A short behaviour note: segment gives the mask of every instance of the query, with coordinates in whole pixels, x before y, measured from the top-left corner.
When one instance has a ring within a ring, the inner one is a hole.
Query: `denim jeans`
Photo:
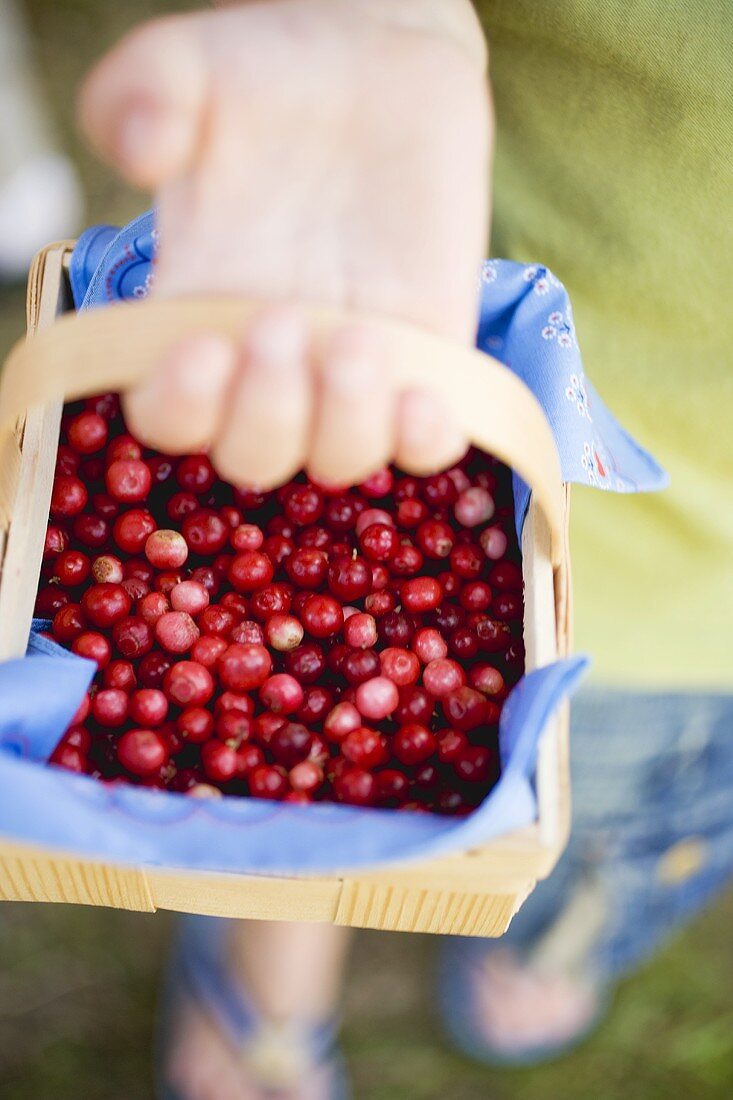
[[[533,952],[559,957],[561,963],[594,969],[605,981],[614,978],[655,951],[666,936],[713,898],[733,876],[733,695],[693,694],[653,694],[593,688],[580,693],[574,704],[572,718],[573,830],[569,846],[552,876],[538,886],[512,924],[503,942],[530,956]]]

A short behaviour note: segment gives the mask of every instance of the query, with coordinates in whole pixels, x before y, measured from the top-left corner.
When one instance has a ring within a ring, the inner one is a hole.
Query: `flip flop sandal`
[[[478,983],[490,982],[483,965],[489,952],[502,949],[502,944],[483,941],[457,939],[444,945],[440,957],[438,976],[438,1008],[443,1028],[452,1044],[470,1059],[490,1066],[512,1068],[529,1067],[558,1059],[574,1050],[596,1029],[608,1011],[612,997],[612,986],[595,983],[596,1005],[591,1017],[578,1031],[563,1041],[521,1046],[513,1049],[491,1042],[481,1025],[477,991]]]
[[[228,974],[223,954],[230,921],[223,918],[187,916],[180,919],[177,940],[172,956],[165,985],[156,1046],[157,1090],[161,1100],[186,1100],[185,1096],[175,1091],[165,1079],[166,1054],[169,1048],[177,1010],[186,999],[204,1013],[231,1047],[240,1054],[248,1082],[260,1088],[263,1100],[288,1100],[293,1091],[313,1070],[326,1071],[331,1080],[326,1092],[327,1100],[348,1100],[349,1092],[343,1059],[337,1045],[337,1022],[333,1020],[317,1026],[289,1021],[281,1023],[266,1020]]]

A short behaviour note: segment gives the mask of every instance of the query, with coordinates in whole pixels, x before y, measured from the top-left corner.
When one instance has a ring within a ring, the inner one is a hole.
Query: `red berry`
[[[80,479],[72,475],[59,475],[54,478],[50,507],[51,516],[67,518],[75,516],[82,512],[88,500],[88,494],[86,488]]]
[[[195,580],[185,580],[174,587],[170,594],[170,601],[172,608],[176,611],[184,611],[194,617],[209,605],[209,595],[205,587]]]
[[[316,523],[323,513],[324,504],[321,492],[311,484],[299,484],[293,486],[287,491],[283,503],[285,515],[295,526],[303,526]]]
[[[469,673],[469,681],[472,687],[486,695],[493,696],[501,696],[505,689],[504,679],[499,671],[491,665],[481,664],[473,667]]]
[[[224,687],[236,691],[250,691],[261,687],[271,672],[272,660],[266,648],[262,645],[250,644],[232,644],[219,660],[218,669],[220,681]]]
[[[380,656],[382,674],[399,687],[405,687],[417,682],[420,674],[420,664],[416,654],[406,649],[398,647],[389,647],[381,651]]]
[[[148,497],[152,484],[152,477],[149,467],[139,459],[118,459],[108,466],[105,475],[105,483],[108,492],[113,499],[122,503],[131,503],[140,502]]]
[[[92,562],[91,567],[91,573],[93,578],[96,583],[107,583],[120,584],[125,578],[122,562],[119,558],[111,554],[98,555]]]
[[[426,627],[417,631],[413,637],[411,647],[421,662],[427,664],[433,660],[446,657],[448,653],[448,647],[445,640],[438,630]]]
[[[81,605],[87,619],[92,625],[102,628],[108,628],[129,614],[133,602],[120,584],[103,583],[93,585],[86,589],[82,597]]]
[[[197,662],[186,660],[175,663],[166,671],[163,682],[163,689],[168,699],[176,705],[183,707],[202,706],[210,700],[214,692],[215,687],[213,678],[209,670]]]
[[[446,729],[439,732],[436,737],[437,743],[437,752],[438,758],[441,763],[453,763],[460,757],[469,743],[465,733],[458,730],[450,729]]]
[[[117,746],[117,753],[120,763],[129,771],[138,777],[145,778],[154,776],[168,760],[169,756],[168,747],[163,737],[158,732],[147,729],[132,729],[123,734]]]
[[[43,562],[55,560],[68,546],[68,537],[61,527],[49,524],[46,531],[43,553]]]
[[[209,710],[201,706],[189,706],[181,712],[176,721],[177,728],[184,741],[195,744],[202,744],[212,737],[214,729],[214,719]]]
[[[162,648],[168,652],[180,654],[188,652],[200,635],[199,628],[188,613],[176,611],[171,611],[162,615],[155,624],[155,636]]]
[[[228,545],[230,529],[224,520],[213,509],[205,508],[199,508],[183,519],[182,528],[183,536],[191,551],[199,556],[212,556],[221,552]]]
[[[252,644],[263,645],[265,641],[265,636],[261,625],[253,620],[242,620],[233,627],[229,633],[229,641],[242,644]]]
[[[309,730],[301,723],[293,722],[287,722],[274,731],[269,743],[270,750],[278,763],[291,767],[308,757],[312,742],[312,736]]]
[[[486,723],[489,716],[489,705],[484,697],[479,691],[467,686],[463,686],[452,692],[442,700],[443,710],[447,720],[456,728],[462,731],[472,730]]]
[[[486,612],[491,605],[492,601],[492,591],[488,584],[482,581],[472,581],[465,584],[460,595],[460,601],[462,606],[467,610],[471,612]]]
[[[301,615],[303,626],[312,636],[321,639],[330,637],[339,632],[344,624],[343,608],[332,596],[313,594],[305,601]]]
[[[109,662],[111,654],[111,645],[105,636],[97,632],[85,631],[77,635],[72,643],[72,651],[79,656],[96,662],[99,669],[104,669]]]
[[[403,647],[409,644],[413,636],[414,629],[410,621],[404,614],[396,612],[386,614],[380,621],[379,628],[380,637],[390,645]]]
[[[487,782],[493,775],[496,765],[496,755],[489,748],[482,746],[467,745],[462,751],[454,762],[453,766],[457,776],[462,780],[468,782]]]
[[[289,782],[293,791],[298,792],[315,793],[322,784],[324,777],[322,767],[310,760],[303,760],[290,769],[288,776]]]
[[[285,655],[284,662],[285,670],[297,679],[301,684],[306,685],[314,683],[324,674],[326,663],[322,649],[315,642],[308,642],[299,646]]]
[[[250,593],[269,585],[273,577],[274,571],[272,564],[267,556],[258,551],[248,551],[235,556],[229,567],[228,575],[230,582],[238,592]]]
[[[323,730],[326,737],[332,742],[339,743],[352,731],[361,727],[362,721],[360,713],[352,703],[340,702],[329,712],[324,721]]]
[[[160,617],[170,610],[170,605],[166,596],[160,592],[151,592],[142,597],[137,607],[137,613],[140,618],[150,626],[154,626]]]
[[[428,759],[436,751],[436,740],[433,734],[425,727],[415,722],[401,727],[394,736],[392,744],[392,750],[395,757],[402,763],[408,765],[418,764]]]
[[[271,584],[252,595],[250,606],[253,617],[264,622],[274,615],[285,615],[290,610],[292,603],[292,591],[289,585],[281,584]]]
[[[413,613],[421,614],[439,606],[443,594],[440,584],[434,577],[420,577],[404,581],[400,590],[402,603],[405,609]]]
[[[399,703],[399,694],[396,684],[386,676],[381,675],[361,683],[356,689],[356,707],[364,717],[373,721],[379,721],[391,715]]]
[[[508,547],[508,538],[502,529],[498,527],[489,527],[482,532],[479,539],[482,548],[487,558],[493,561],[498,561],[506,554]]]
[[[43,618],[53,618],[59,610],[65,606],[70,602],[70,596],[56,585],[50,585],[40,590],[36,598],[35,608],[34,613],[36,617]]]
[[[344,757],[352,763],[369,770],[385,762],[389,758],[385,738],[377,731],[364,726],[360,727],[348,733],[341,744],[341,751]]]
[[[182,489],[200,496],[210,491],[216,480],[215,472],[207,456],[203,454],[188,455],[180,461],[176,470],[176,478]]]
[[[394,719],[402,725],[417,723],[425,726],[431,721],[436,701],[423,689],[419,687],[408,687],[400,690],[400,700],[394,714]]]
[[[216,783],[226,783],[239,774],[239,759],[234,748],[218,740],[211,740],[203,745],[201,751],[202,766],[207,777]]]
[[[374,804],[378,795],[377,781],[371,772],[355,766],[350,766],[334,778],[333,785],[334,794],[337,800],[349,804],[361,806],[369,806]]]
[[[361,549],[367,559],[374,562],[387,562],[394,557],[400,546],[399,536],[394,526],[381,523],[373,523],[364,530],[359,538]]]
[[[491,519],[494,513],[495,507],[493,498],[485,488],[475,486],[462,490],[454,506],[454,513],[457,522],[465,527],[472,528],[485,523]]]
[[[465,580],[472,580],[478,578],[485,560],[476,546],[470,543],[460,543],[453,548],[450,557],[451,570],[459,577]]]
[[[230,543],[234,549],[241,552],[261,549],[264,539],[263,531],[257,526],[253,524],[240,524],[230,533]]]
[[[342,557],[333,561],[328,570],[328,586],[334,596],[344,602],[350,602],[358,600],[367,595],[372,590],[372,571],[367,561],[360,557]]]
[[[147,687],[161,687],[166,673],[172,665],[171,658],[160,652],[149,652],[140,662],[137,670],[140,683]]]
[[[278,673],[269,677],[260,688],[259,697],[265,707],[275,713],[292,714],[300,708],[304,699],[303,689],[298,681],[288,673]]]
[[[385,525],[389,527],[394,527],[394,520],[390,513],[383,509],[375,508],[367,508],[358,514],[355,527],[357,537],[360,538],[367,528],[375,524]]]
[[[56,612],[52,624],[52,633],[57,640],[62,643],[70,643],[85,629],[86,619],[79,604],[68,604]]]
[[[163,691],[157,689],[143,688],[132,693],[129,699],[129,710],[130,718],[136,723],[152,728],[158,726],[165,721],[168,711],[168,701]]]
[[[314,686],[304,690],[304,701],[295,713],[297,720],[309,726],[320,724],[333,707],[334,701],[332,693],[326,688],[319,686]]]
[[[247,776],[250,794],[254,797],[281,800],[285,797],[289,786],[286,772],[281,768],[270,765],[261,765],[252,769]]]
[[[113,528],[113,536],[120,549],[129,554],[137,554],[141,553],[149,536],[156,528],[156,524],[151,514],[143,509],[132,509],[118,517]]]
[[[56,748],[48,761],[52,764],[58,766],[75,773],[84,774],[87,770],[87,760],[86,756],[79,748],[62,742]]]
[[[228,647],[228,643],[224,638],[205,635],[196,640],[191,649],[191,659],[207,668],[212,669],[216,667],[218,660]]]
[[[92,411],[86,411],[77,415],[71,422],[68,428],[67,435],[70,444],[78,454],[91,454],[100,450],[104,447],[107,441],[108,431],[107,421],[100,415]]]
[[[358,486],[363,495],[369,498],[380,498],[386,496],[392,489],[394,481],[392,472],[389,468],[385,467],[377,471]]]
[[[424,561],[423,556],[418,548],[410,544],[403,542],[389,563],[390,573],[395,577],[408,577],[415,576],[421,569]]]
[[[111,661],[104,671],[103,676],[103,682],[106,688],[115,689],[119,689],[128,692],[134,688],[136,684],[136,676],[134,668],[129,660],[116,659]]]
[[[454,533],[448,524],[435,520],[426,520],[418,526],[415,537],[419,547],[427,557],[435,560],[447,558],[450,554],[454,544]]]
[[[113,688],[108,688],[97,692],[92,700],[91,711],[95,721],[101,726],[114,728],[122,725],[128,715],[128,697],[125,691]]]
[[[209,605],[200,612],[197,617],[197,625],[203,635],[212,636],[228,637],[237,620],[235,613],[227,607],[220,605]]]
[[[347,649],[340,664],[340,671],[350,685],[357,686],[379,675],[381,671],[381,666],[378,654],[372,649],[363,650]]]
[[[76,587],[81,584],[90,576],[90,564],[88,556],[77,550],[65,550],[57,558],[54,567],[54,573],[62,585],[69,587]]]
[[[378,638],[376,621],[372,615],[365,613],[357,613],[350,616],[344,624],[343,631],[344,640],[351,648],[370,648],[376,644]]]
[[[457,690],[465,684],[465,674],[460,666],[455,661],[443,658],[431,661],[425,668],[423,674],[423,683],[426,690],[435,697],[442,698]]]
[[[384,769],[376,775],[379,797],[379,801],[386,806],[399,806],[406,801],[409,791],[409,780],[404,773],[396,769]]]
[[[148,560],[156,569],[165,570],[174,570],[183,566],[187,559],[189,551],[186,541],[179,532],[167,529],[158,529],[149,535],[145,543],[145,555]]]
[[[265,636],[269,645],[274,649],[280,652],[288,652],[300,645],[304,635],[303,625],[293,616],[285,614],[275,614],[265,623]]]
[[[325,552],[317,549],[303,548],[298,548],[285,559],[285,569],[290,580],[299,588],[308,590],[319,588],[325,581],[328,570],[328,558]]]
[[[125,658],[132,660],[149,653],[153,645],[153,628],[140,617],[128,616],[115,624],[112,630],[112,638],[118,652]]]
[[[118,460],[138,460],[142,458],[142,449],[139,443],[133,437],[128,434],[121,434],[111,441],[108,446],[106,451],[105,458],[108,466]]]

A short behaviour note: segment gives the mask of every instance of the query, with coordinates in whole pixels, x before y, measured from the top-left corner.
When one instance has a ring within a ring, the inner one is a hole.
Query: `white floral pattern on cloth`
[[[592,422],[592,418],[588,396],[585,381],[585,377],[583,373],[574,373],[570,375],[568,386],[565,391],[567,399],[574,404],[579,415],[586,418],[590,422]]]

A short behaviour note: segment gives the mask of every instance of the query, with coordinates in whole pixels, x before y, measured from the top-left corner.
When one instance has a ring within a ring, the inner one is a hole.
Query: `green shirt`
[[[617,683],[685,688],[733,686],[733,9],[730,0],[476,0],[488,36],[498,129],[494,192],[493,255],[546,263],[565,284],[573,301],[578,337],[588,374],[620,421],[668,468],[672,486],[660,495],[630,497],[580,489],[573,495],[571,528],[577,647],[593,654],[596,679]]]

